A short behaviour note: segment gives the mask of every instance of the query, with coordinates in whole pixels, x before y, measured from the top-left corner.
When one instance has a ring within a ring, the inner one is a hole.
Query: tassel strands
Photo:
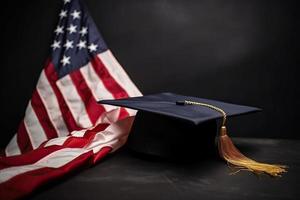
[[[249,158],[244,155],[236,148],[231,139],[227,134],[226,126],[222,126],[220,132],[218,143],[218,147],[220,156],[225,160],[238,172],[242,170],[245,170],[250,171],[256,174],[265,174],[269,175],[273,177],[278,177],[283,173],[288,171],[286,169],[287,167],[283,165],[280,165],[261,163],[253,160]]]
[[[262,163],[256,161],[249,158],[244,155],[236,148],[231,139],[228,135],[226,126],[227,115],[225,111],[220,108],[213,105],[199,102],[189,101],[185,100],[185,101],[176,102],[177,104],[182,105],[194,105],[203,106],[211,109],[221,113],[223,117],[222,124],[219,135],[218,144],[219,155],[231,166],[237,171],[232,174],[234,174],[242,170],[246,170],[252,172],[256,174],[265,174],[269,175],[273,177],[280,177],[282,173],[287,172],[287,166],[281,165]]]

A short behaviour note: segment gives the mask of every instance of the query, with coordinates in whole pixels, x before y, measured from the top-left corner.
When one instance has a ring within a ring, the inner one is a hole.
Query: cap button
[[[185,105],[185,101],[176,101],[176,105]]]

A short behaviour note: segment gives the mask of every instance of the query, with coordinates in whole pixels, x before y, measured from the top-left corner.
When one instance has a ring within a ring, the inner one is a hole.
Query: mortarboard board
[[[215,147],[215,137],[218,131],[218,125],[217,120],[222,119],[218,142],[219,153],[221,157],[238,170],[248,170],[257,173],[265,173],[273,176],[277,176],[286,171],[285,166],[260,163],[246,157],[234,146],[231,140],[227,135],[226,124],[227,117],[245,114],[260,111],[261,109],[253,107],[238,105],[207,99],[179,95],[171,93],[160,93],[158,94],[114,100],[105,100],[99,101],[99,103],[130,108],[138,111],[131,131],[128,140],[128,146],[135,151],[141,153],[176,159],[187,158],[195,155],[202,156],[214,152]]]

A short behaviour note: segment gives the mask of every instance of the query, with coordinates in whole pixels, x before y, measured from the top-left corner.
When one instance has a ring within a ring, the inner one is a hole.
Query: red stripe
[[[31,102],[32,107],[41,125],[46,134],[48,139],[52,139],[53,138],[58,137],[58,135],[49,117],[46,109],[37,90],[36,89],[33,93],[32,97]],[[43,134],[41,133],[36,133],[39,134]]]
[[[1,184],[0,185],[0,194],[1,198],[9,200],[10,199],[14,199],[18,198],[23,197],[31,192],[45,183],[63,176],[75,170],[75,169],[79,169],[85,166],[89,166],[93,164],[97,161],[101,159],[105,156],[111,151],[111,147],[104,147],[95,155],[90,151],[79,156],[67,164],[59,168],[52,168],[46,167],[39,169],[27,172],[14,177],[11,179]]]
[[[16,166],[27,165],[32,164],[36,162],[49,154],[54,152],[63,148],[66,148],[63,146],[59,146],[55,145],[57,146],[52,146],[40,148],[28,152],[21,155],[6,157],[0,157],[0,170],[1,170],[8,167]]]
[[[83,137],[71,137],[66,140],[63,145],[64,146],[72,148],[84,148],[86,145],[91,143],[95,136],[95,135],[101,131],[105,130],[108,126],[110,124],[99,124],[99,125],[91,130],[87,130],[84,135]]]
[[[69,130],[69,132],[72,132],[74,130],[79,130],[81,129],[77,124],[74,118],[65,101],[61,93],[56,84],[56,82],[58,79],[58,75],[53,64],[52,64],[50,60],[48,60],[48,61],[45,68],[45,73],[48,80],[55,94],[59,104],[59,107],[62,113],[62,116]]]
[[[103,106],[97,103],[96,99],[94,98],[90,89],[84,79],[84,78],[79,70],[77,70],[69,74],[71,78],[71,79],[78,93],[85,105],[86,110],[90,119],[93,125],[94,124],[95,124],[101,114],[105,112],[105,110]]]
[[[107,90],[112,94],[115,99],[125,98],[129,97],[129,96],[125,90],[118,84],[110,74],[103,63],[98,57],[99,56],[95,56],[95,57],[91,59],[91,63],[95,71],[98,76],[102,81]],[[120,112],[119,119],[122,119],[130,115],[129,114],[126,110],[127,109],[121,109]]]
[[[64,144],[60,146],[56,145],[45,147],[42,144],[41,148],[38,148],[32,151],[30,151],[21,155],[14,156],[8,157],[0,157],[0,170],[7,167],[25,165],[31,164],[36,162],[49,154],[54,152],[63,148],[81,148],[87,145],[88,144],[94,139],[95,135],[101,131],[105,130],[108,126],[110,124],[99,124],[94,128],[90,130],[87,130],[83,137],[74,137],[70,136],[64,143]]]
[[[104,85],[107,89],[114,97],[116,99],[125,98],[129,97],[129,96],[125,90],[118,84],[110,74],[101,60],[96,56],[90,60],[94,69],[99,77],[102,81]]]
[[[19,146],[21,153],[24,153],[29,151],[33,149],[33,147],[31,143],[30,138],[29,139],[28,133],[25,127],[24,120],[22,120],[19,126],[17,134],[17,142]]]
[[[129,114],[125,108],[121,107],[118,119],[121,120],[129,116]]]
[[[100,151],[95,154],[94,154],[92,163],[94,164],[98,162],[103,158],[110,152],[111,152],[112,148],[110,147],[103,147]]]

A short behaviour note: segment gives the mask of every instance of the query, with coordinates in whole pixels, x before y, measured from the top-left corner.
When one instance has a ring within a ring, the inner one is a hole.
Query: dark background
[[[230,130],[232,136],[250,137],[291,138],[299,139],[299,89],[296,56],[297,37],[298,33],[296,29],[297,13],[296,1],[264,0],[208,0],[204,1],[200,0],[85,0],[92,16],[108,45],[133,80],[141,90],[145,94],[167,91],[207,98],[211,98],[235,103],[255,106],[263,108],[264,112],[230,120]],[[37,0],[2,2],[1,5],[1,84],[1,147],[5,146],[16,131],[19,122],[22,118],[27,104],[48,54],[61,5],[61,0],[42,1]]]

